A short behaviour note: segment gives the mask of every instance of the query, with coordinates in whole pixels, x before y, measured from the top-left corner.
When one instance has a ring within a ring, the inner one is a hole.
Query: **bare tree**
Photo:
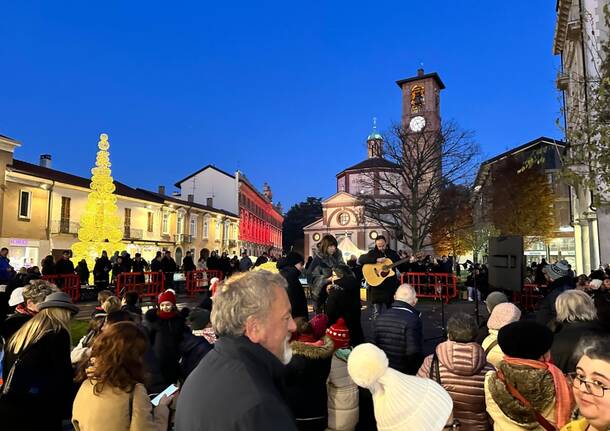
[[[434,217],[439,207],[442,187],[446,184],[470,185],[477,171],[479,150],[471,132],[461,130],[455,122],[444,122],[439,131],[429,131],[413,132],[400,125],[394,125],[385,138],[382,153],[384,158],[395,166],[385,171],[370,171],[364,175],[360,198],[364,206],[366,214],[385,228],[396,233],[398,239],[415,253],[432,245],[431,230]]]

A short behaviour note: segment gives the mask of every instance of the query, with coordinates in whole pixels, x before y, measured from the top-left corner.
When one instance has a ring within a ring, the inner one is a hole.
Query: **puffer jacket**
[[[538,424],[534,414],[509,394],[504,384],[496,378],[496,371],[490,371],[485,377],[485,400],[488,412],[494,423],[493,431],[519,431],[523,430],[536,431],[544,431],[543,427]],[[503,362],[497,367],[502,370],[508,382],[514,385],[517,389],[532,405],[542,415],[551,423],[555,425],[555,389],[552,377],[548,370],[543,370],[527,367],[510,365]]]
[[[435,352],[438,359],[440,383],[450,395],[453,401],[453,418],[460,420],[462,431],[486,431],[492,428],[486,413],[484,383],[486,373],[494,369],[487,361],[483,350],[480,345],[475,342],[467,343],[460,343],[449,340],[438,345]],[[429,355],[424,361],[417,374],[420,377],[428,378],[432,375],[433,379],[437,380],[435,368],[433,364],[433,355]]]
[[[490,329],[489,334],[482,343],[483,350],[487,352],[487,361],[495,367],[497,368],[502,360],[503,360],[504,354],[502,350],[497,342],[498,330],[494,330]],[[488,351],[486,350],[493,344],[495,345]]]
[[[328,426],[327,431],[353,431],[358,423],[359,419],[359,393],[358,388],[349,375],[347,365],[346,355],[342,354],[347,349],[342,349],[334,354],[332,359],[331,368],[327,384],[328,398]]]

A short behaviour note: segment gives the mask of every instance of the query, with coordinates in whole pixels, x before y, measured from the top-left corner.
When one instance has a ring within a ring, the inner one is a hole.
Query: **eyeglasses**
[[[581,391],[592,395],[596,397],[604,397],[605,391],[610,390],[609,388],[600,382],[596,381],[589,381],[587,380],[576,372],[567,374],[571,382],[573,387]],[[584,383],[585,390],[582,389]]]
[[[447,429],[452,430],[459,430],[461,429],[461,425],[459,421],[460,420],[454,419],[452,423],[450,424],[445,425],[443,428],[443,430]]]

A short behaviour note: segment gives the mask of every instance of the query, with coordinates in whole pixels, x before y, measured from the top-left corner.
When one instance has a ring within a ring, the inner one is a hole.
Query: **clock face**
[[[410,129],[415,132],[417,132],[422,131],[426,124],[425,118],[421,116],[417,116],[412,118],[409,124]]]

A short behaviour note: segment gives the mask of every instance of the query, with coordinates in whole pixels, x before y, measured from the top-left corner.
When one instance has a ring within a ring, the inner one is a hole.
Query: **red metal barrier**
[[[196,270],[185,273],[186,285],[186,291],[189,296],[195,296],[201,292],[206,292],[208,289],[210,284],[210,280],[215,277],[219,278],[219,280],[222,280],[224,275],[222,271],[218,270]]]
[[[55,274],[53,275],[44,275],[42,279],[53,283],[64,292],[70,295],[73,302],[77,302],[80,298],[80,277],[75,274]]]
[[[120,299],[126,292],[133,291],[138,292],[141,300],[148,299],[152,302],[156,302],[158,295],[164,291],[165,283],[164,273],[160,272],[142,272],[138,273],[130,272],[126,272],[118,275],[115,281],[116,287],[116,294]]]
[[[401,274],[401,283],[408,283],[415,289],[418,298],[443,298],[447,304],[450,299],[458,298],[457,282],[456,275],[449,273],[440,273],[410,272]]]
[[[534,284],[524,284],[521,292],[513,292],[513,302],[520,305],[526,311],[536,311],[538,308],[542,299],[544,298],[544,292],[547,286],[541,285],[541,286]]]

